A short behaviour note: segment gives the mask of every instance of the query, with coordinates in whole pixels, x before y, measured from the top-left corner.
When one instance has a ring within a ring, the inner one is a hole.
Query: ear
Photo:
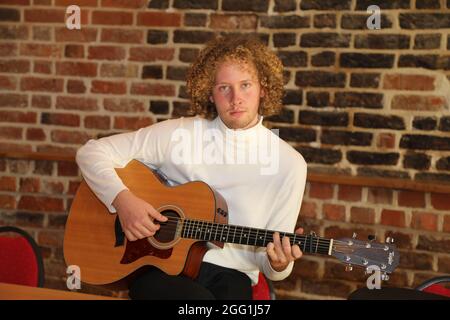
[[[265,89],[262,88],[260,92],[260,98],[263,98],[265,95],[266,94]]]
[[[212,103],[214,104],[214,100],[212,96],[210,96],[209,99],[211,102]]]

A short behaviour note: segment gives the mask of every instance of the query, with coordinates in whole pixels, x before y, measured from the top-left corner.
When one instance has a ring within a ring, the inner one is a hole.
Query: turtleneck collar
[[[218,129],[225,135],[229,137],[238,138],[236,137],[243,138],[249,138],[253,136],[256,136],[256,133],[263,127],[262,123],[263,119],[263,115],[258,115],[259,118],[257,123],[253,126],[249,128],[245,129],[231,129],[227,127],[220,117],[221,116],[217,116],[214,120],[214,126]]]

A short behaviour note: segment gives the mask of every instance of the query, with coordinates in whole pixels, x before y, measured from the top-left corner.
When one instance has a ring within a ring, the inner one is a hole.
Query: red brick
[[[44,131],[40,128],[27,128],[26,134],[26,138],[27,140],[38,141],[43,141],[46,139],[46,135]]]
[[[78,167],[76,163],[72,162],[64,161],[59,161],[61,162],[57,162],[57,175],[60,176],[78,176]]]
[[[411,226],[412,227],[416,229],[420,229],[430,231],[437,231],[437,225],[438,219],[437,215],[432,213],[422,212],[413,211],[412,213],[412,217]]]
[[[450,210],[450,196],[449,194],[435,193],[431,193],[431,203],[434,208],[438,210]]]
[[[109,116],[86,116],[84,120],[84,124],[85,128],[90,128],[107,130],[110,129],[110,124],[111,120]]]
[[[52,72],[52,62],[44,61],[34,61],[34,70],[33,68],[34,73],[47,74],[51,74]]]
[[[27,95],[8,93],[2,93],[0,96],[0,107],[13,107],[24,108],[28,106],[28,100]]]
[[[64,56],[68,58],[84,58],[84,46],[82,45],[78,45],[70,44],[65,46]]]
[[[54,247],[62,247],[63,243],[64,235],[65,234],[60,231],[48,231],[44,230],[39,232],[37,241],[39,245]],[[62,269],[60,275],[65,274],[65,269],[66,268]],[[57,276],[57,274],[54,275]]]
[[[11,122],[32,123],[36,123],[37,118],[37,114],[34,112],[28,112],[8,111],[0,111],[0,122]]]
[[[73,110],[90,111],[94,111],[98,110],[97,102],[96,98],[81,97],[65,96],[58,96],[56,100],[56,108],[58,109]]]
[[[312,218],[316,218],[317,216],[317,207],[316,203],[313,202],[303,201],[301,205],[300,215],[301,217]]]
[[[126,92],[127,87],[125,82],[121,81],[120,82],[106,81],[98,80],[94,80],[93,82],[92,80],[92,85],[91,92],[94,93],[116,94],[125,94]]]
[[[399,227],[405,227],[405,215],[404,211],[394,210],[383,209],[381,213],[381,224]]]
[[[159,12],[139,12],[137,15],[137,25],[140,26],[166,27],[179,27],[181,24],[181,13],[164,13],[157,11]]]
[[[12,127],[0,127],[0,139],[17,140],[21,140],[22,136],[22,128]]]
[[[146,0],[102,0],[101,5],[103,7],[125,8],[133,8],[135,9],[145,7],[145,6],[147,2]]]
[[[55,23],[61,23],[61,24],[65,22],[65,10],[59,9],[38,9],[32,8],[34,9],[24,9],[24,22],[34,22]]]
[[[395,134],[389,133],[379,133],[378,136],[377,143],[377,147],[382,148],[391,149],[395,148],[396,144],[396,138]]]
[[[440,111],[445,109],[447,104],[445,97],[441,96],[404,95],[397,95],[393,97],[391,104],[391,109],[396,110],[421,111]]]
[[[32,98],[31,103],[32,107],[38,108],[42,108],[46,109],[51,108],[51,97],[46,95],[33,95]]]
[[[158,96],[175,96],[175,86],[171,85],[156,84],[144,83],[132,83],[130,91],[131,94],[144,95],[149,96],[147,95]]]
[[[73,195],[75,195],[80,185],[80,181],[69,181],[69,183],[68,194]]]
[[[92,62],[70,62],[68,61],[64,62],[56,62],[56,75],[67,75],[87,77],[93,77],[97,76],[97,64]]]
[[[59,130],[53,130],[51,133],[51,140],[54,142],[72,144],[83,144],[87,142],[91,137],[90,135],[84,132],[69,131]]]
[[[33,196],[22,196],[19,201],[18,205],[18,209],[34,211],[47,212],[63,212],[64,210],[63,200],[58,198],[43,197]]]
[[[450,273],[450,257],[444,256],[440,256],[438,262],[438,271],[443,273],[448,274]]]
[[[373,224],[375,223],[375,210],[371,208],[357,207],[352,207],[350,212],[351,214],[351,221],[352,223]]]
[[[16,205],[16,201],[14,196],[0,194],[0,208],[3,209],[15,209]]]
[[[296,261],[294,265],[293,270],[292,272],[295,277],[311,279],[319,279],[319,264],[317,261],[309,260],[305,259],[307,258],[302,257],[302,258]]]
[[[0,143],[0,153],[9,152],[23,152],[28,153],[32,151],[32,146],[30,145],[19,144],[9,143]]]
[[[450,215],[445,215],[447,216],[444,216],[443,228],[443,232],[447,232],[450,233]]]
[[[14,177],[2,176],[4,177],[0,177],[0,191],[16,191],[16,178]]]
[[[410,90],[431,91],[435,89],[434,82],[436,77],[432,76],[422,75],[404,74],[386,74],[384,77],[384,89],[401,90]]]
[[[136,130],[140,128],[146,127],[152,124],[153,120],[149,117],[134,117],[118,116],[114,118],[114,129]]]
[[[54,58],[60,58],[62,55],[62,51],[60,46],[48,44],[26,43],[22,43],[20,46],[20,55],[27,56],[39,57]]]
[[[35,193],[40,191],[40,182],[39,178],[21,178],[20,181],[20,186],[19,190],[20,192],[31,193]]]
[[[39,152],[48,153],[63,154],[66,156],[73,156],[73,159],[75,159],[75,155],[78,148],[79,147],[62,147],[51,145],[38,145],[37,147],[37,151]]]
[[[134,30],[114,29],[103,29],[101,35],[101,41],[104,42],[127,43],[143,43],[144,39],[144,34],[142,30]]]
[[[79,30],[75,29],[71,30],[64,27],[62,28],[55,28],[55,40],[59,42],[92,42],[96,41],[97,34],[98,30],[95,28],[83,28]]]
[[[132,61],[153,62],[156,61],[168,61],[173,60],[174,56],[174,49],[170,48],[160,48],[138,47],[130,48],[130,53],[129,60]]]
[[[64,190],[64,186],[62,182],[54,181],[49,181],[45,180],[43,181],[42,182],[42,188],[41,192],[48,194],[63,194]]]
[[[332,204],[323,204],[323,209],[324,217],[327,219],[337,221],[344,221],[345,219],[345,206]]]
[[[326,199],[330,199],[333,198],[333,185],[329,184],[312,182],[311,181],[310,186],[309,197],[312,198]]]
[[[83,81],[81,80],[68,80],[67,83],[67,92],[70,93],[76,93],[74,94],[81,93],[85,93],[86,91],[86,86],[85,86]]]
[[[392,204],[393,200],[393,191],[389,189],[377,188],[369,188],[368,191],[368,202],[374,203],[377,204]]]
[[[18,47],[16,43],[1,43],[0,46],[0,56],[16,56],[18,51]]]
[[[15,77],[1,76],[0,77],[0,88],[4,90],[16,90],[17,86],[17,81]]]
[[[425,195],[423,192],[413,191],[400,190],[398,193],[398,204],[399,206],[408,207],[421,207],[421,208],[425,207]]]
[[[121,98],[122,99],[106,98],[104,100],[104,106],[103,104],[104,109],[108,111],[119,112],[143,112],[145,109],[144,103],[141,101],[133,99]]]
[[[21,79],[20,90],[38,91],[53,92],[61,92],[63,89],[63,79],[51,78],[25,77]]]
[[[97,7],[98,5],[98,0],[55,0],[55,6],[62,6],[67,7],[71,5],[76,5],[80,7],[82,10],[82,7]]]
[[[123,60],[125,57],[125,49],[121,47],[115,46],[90,46],[88,50],[88,59],[110,60]]]
[[[46,124],[53,125],[68,126],[75,127],[79,127],[80,123],[80,116],[75,114],[57,113],[43,113],[41,119],[41,123]]]
[[[26,73],[30,71],[30,61],[22,60],[2,60],[4,61],[0,61],[0,72],[11,73]]]
[[[2,5],[30,5],[30,0],[2,0]]]
[[[92,14],[92,22],[93,24],[104,25],[131,25],[133,22],[133,13],[129,12],[111,11],[93,11]]]
[[[357,202],[361,200],[362,190],[362,188],[358,186],[344,185],[339,185],[338,188],[338,199],[346,201]]]

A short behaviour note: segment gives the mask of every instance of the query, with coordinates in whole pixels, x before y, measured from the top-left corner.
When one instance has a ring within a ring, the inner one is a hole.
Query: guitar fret
[[[211,231],[212,227],[211,229],[211,224],[212,223],[208,222],[208,226],[206,227],[208,227],[209,239],[208,239],[210,242],[212,233]]]
[[[258,229],[256,229],[256,232],[254,245],[257,245],[258,235]]]
[[[237,228],[237,226],[234,226],[234,231],[233,236],[232,243],[236,243],[234,242]]]
[[[317,238],[316,246],[315,251],[316,254],[317,252],[319,242],[319,238]]]
[[[248,245],[249,243],[250,238],[249,233],[248,231],[247,232],[246,234],[247,240],[246,244]],[[245,229],[248,230],[249,230],[249,228],[247,228]]]
[[[241,232],[239,244],[242,244],[243,228],[244,227],[239,227],[241,228]]]
[[[226,227],[227,231],[226,241],[228,242],[229,240],[228,236],[229,237],[230,226],[229,228],[228,224]]]

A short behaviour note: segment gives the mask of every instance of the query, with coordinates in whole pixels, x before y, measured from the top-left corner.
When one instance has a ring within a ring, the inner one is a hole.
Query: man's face
[[[246,129],[255,125],[258,121],[258,110],[260,102],[260,98],[264,96],[264,92],[261,88],[256,71],[252,65],[245,63],[241,63],[230,61],[224,61],[217,69],[215,79],[215,84],[212,91],[211,101],[215,103],[217,111],[221,119],[228,128],[233,129]]]

